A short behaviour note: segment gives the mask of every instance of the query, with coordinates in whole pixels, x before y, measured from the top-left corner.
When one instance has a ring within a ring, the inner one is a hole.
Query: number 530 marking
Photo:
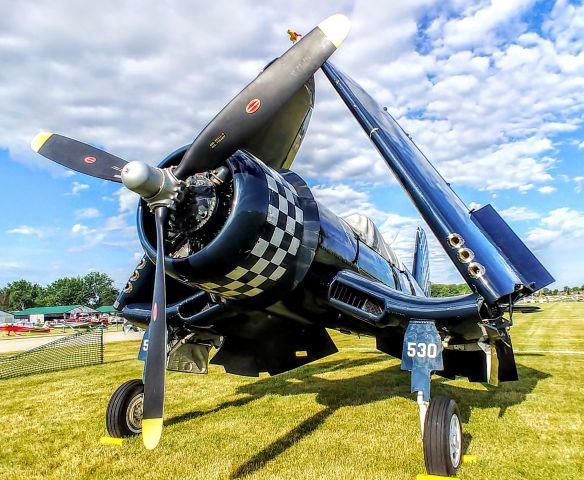
[[[438,353],[437,345],[433,343],[428,344],[424,343],[408,342],[407,347],[407,355],[408,357],[431,358],[436,358]]]

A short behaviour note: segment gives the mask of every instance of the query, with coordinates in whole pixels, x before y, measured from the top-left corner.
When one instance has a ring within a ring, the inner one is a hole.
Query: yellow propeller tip
[[[346,38],[350,30],[351,24],[350,20],[345,15],[339,14],[335,14],[322,21],[318,26],[319,28],[332,43],[338,48]]]
[[[163,418],[156,418],[152,419],[142,419],[142,432],[143,442],[145,447],[150,450],[155,448],[158,444],[160,440],[162,432],[163,426]]]
[[[52,132],[46,132],[46,131],[38,134],[33,138],[31,142],[31,146],[32,150],[38,153],[41,148],[46,142],[53,134]]]

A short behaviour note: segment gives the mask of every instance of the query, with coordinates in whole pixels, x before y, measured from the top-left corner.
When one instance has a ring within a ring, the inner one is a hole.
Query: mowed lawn
[[[100,445],[99,438],[105,435],[104,413],[112,391],[125,380],[140,377],[142,364],[135,359],[138,342],[106,344],[106,363],[102,365],[0,381],[0,479],[68,478],[115,479],[354,479],[413,479],[424,470],[417,406],[409,389],[409,373],[399,371],[399,361],[375,351],[373,339],[334,335],[341,352],[315,363],[276,377],[245,378],[224,374],[221,368],[212,366],[209,375],[168,374],[165,429],[161,443],[155,451],[145,451],[138,437],[119,447]],[[434,377],[432,395],[449,395],[459,402],[464,424],[466,452],[478,456],[478,463],[461,467],[459,479],[584,479],[584,380],[584,303],[547,304],[543,313],[516,316],[512,336],[517,351],[517,359],[521,380],[495,388],[462,380],[448,381]]]

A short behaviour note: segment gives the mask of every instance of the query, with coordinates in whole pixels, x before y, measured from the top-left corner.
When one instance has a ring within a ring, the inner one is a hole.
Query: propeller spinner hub
[[[157,207],[163,206],[173,209],[183,190],[184,182],[178,180],[171,170],[167,168],[162,169],[153,167],[143,162],[137,161],[133,161],[126,164],[122,170],[121,176],[124,186],[130,190],[140,195],[148,204],[152,211]]]
[[[125,165],[121,172],[122,182],[128,189],[138,194],[144,198],[148,198],[154,196],[159,192],[163,183],[163,174],[161,170],[150,166],[144,162],[136,161],[131,161]]]

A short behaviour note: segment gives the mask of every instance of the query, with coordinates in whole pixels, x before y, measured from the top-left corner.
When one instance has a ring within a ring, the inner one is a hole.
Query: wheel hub
[[[132,399],[132,400],[128,406],[126,418],[127,424],[130,429],[133,433],[140,434],[142,426],[143,408],[143,404],[144,394],[142,393]]]
[[[461,456],[462,447],[462,443],[460,423],[458,416],[455,413],[451,418],[450,422],[449,443],[449,448],[450,458],[453,466],[456,467],[459,465]]]

